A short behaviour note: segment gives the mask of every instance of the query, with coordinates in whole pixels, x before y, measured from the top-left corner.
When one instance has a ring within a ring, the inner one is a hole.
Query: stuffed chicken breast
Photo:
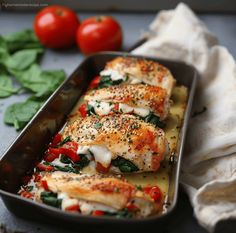
[[[90,91],[84,98],[88,105],[87,108],[91,110],[93,108],[94,113],[101,116],[106,115],[113,113],[131,113],[139,116],[143,119],[147,120],[152,118],[153,124],[156,116],[156,121],[163,120],[165,119],[168,113],[169,105],[169,97],[165,89],[158,87],[140,84],[129,85],[125,84],[126,85],[119,85]]]
[[[118,113],[114,115],[109,115],[102,117],[90,116],[76,120],[66,127],[63,134],[64,138],[69,136],[72,141],[78,144],[77,154],[79,155],[86,156],[92,160],[90,166],[94,160],[97,170],[103,172],[113,172],[117,173],[130,172],[157,171],[163,158],[168,152],[168,144],[163,130],[141,120],[134,116],[126,114],[119,115]]]
[[[175,80],[172,75],[170,71],[164,66],[156,62],[144,59],[139,58],[125,57],[117,57],[106,64],[105,69],[102,71],[100,73],[101,78],[99,86],[102,87],[110,85],[115,85],[124,82],[131,83],[129,84],[143,83],[154,86],[158,86],[161,87],[167,91],[168,95],[171,95],[172,90],[175,84]]]
[[[55,172],[51,173],[45,173],[41,180],[37,185],[39,187],[36,194],[36,200],[44,203],[50,205],[60,208],[64,210],[80,212],[83,214],[94,215],[97,213],[105,215],[118,215],[122,210],[124,215],[133,214],[137,216],[147,216],[157,212],[158,205],[157,204],[154,196],[150,196],[142,190],[138,190],[135,186],[122,179],[115,177],[106,177],[99,175],[89,175],[60,172]]]

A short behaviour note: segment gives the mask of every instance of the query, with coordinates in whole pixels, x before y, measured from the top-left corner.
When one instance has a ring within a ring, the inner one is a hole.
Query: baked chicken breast
[[[84,98],[88,105],[94,108],[94,112],[98,115],[107,115],[113,113],[132,113],[138,115],[143,118],[147,117],[148,115],[152,114],[156,116],[161,120],[165,119],[168,113],[169,105],[169,97],[167,94],[166,90],[160,87],[145,85],[141,84],[137,84],[129,85],[129,84],[120,85],[112,86],[91,91],[86,94]]]
[[[171,73],[166,67],[156,62],[144,59],[139,58],[123,57],[117,57],[106,64],[105,69],[100,72],[101,82],[104,86],[104,81],[109,81],[110,84],[118,84],[122,82],[126,82],[132,84],[140,83],[144,83],[149,85],[161,87],[166,90],[168,95],[171,95],[172,90],[176,82]]]
[[[93,216],[94,211],[101,211],[105,214],[114,215],[125,209],[129,208],[130,205],[135,206],[135,211],[131,211],[134,215],[142,217],[147,216],[157,212],[158,205],[150,196],[141,190],[139,190],[133,185],[127,182],[126,180],[115,177],[105,177],[101,175],[89,175],[60,172],[54,172],[52,173],[45,173],[41,180],[37,185],[39,187],[36,194],[36,200],[66,210],[71,210],[73,209],[84,214],[92,214]],[[45,187],[45,182],[46,184],[46,190]]]
[[[114,115],[108,115],[100,118],[92,115],[85,118],[81,118],[73,122],[66,127],[63,132],[64,138],[70,136],[70,139],[78,144],[78,149],[76,153],[93,157],[96,163],[96,168],[101,167],[105,170],[116,173],[131,172],[157,171],[165,155],[169,152],[168,148],[168,144],[163,130],[141,120],[132,115],[126,114],[116,114]]]

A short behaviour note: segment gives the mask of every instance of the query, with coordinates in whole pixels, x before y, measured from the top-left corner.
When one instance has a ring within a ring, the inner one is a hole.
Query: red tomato
[[[75,212],[80,211],[80,206],[78,205],[71,205],[73,206],[66,207],[65,210],[68,211],[73,211],[71,212],[77,211]]]
[[[83,21],[77,31],[77,35],[76,37],[78,46],[83,53],[88,54],[103,51],[119,50],[121,48],[122,42],[122,32],[121,28],[119,24],[114,18],[107,16],[100,16],[96,17],[91,17]]]
[[[65,143],[61,148],[59,148],[61,154],[62,154],[68,157],[74,162],[76,162],[80,161],[80,156],[77,154],[78,144],[74,142],[69,142]]]
[[[98,87],[99,83],[100,83],[100,79],[101,77],[100,76],[96,76],[91,82],[89,86],[89,89],[92,89]]]
[[[76,142],[70,141],[68,142],[67,142],[60,148],[66,148],[74,151],[77,152],[78,148],[78,144]]]
[[[96,170],[101,173],[104,173],[105,174],[109,172],[110,166],[106,167],[104,167],[101,163],[97,162],[96,165]]]
[[[160,201],[162,196],[162,194],[160,188],[156,186],[151,186],[153,187],[145,187],[144,186],[143,191],[147,194],[155,201]]]
[[[33,199],[34,195],[31,193],[27,191],[22,191],[20,194],[21,196],[29,199]]]
[[[41,180],[41,184],[43,188],[47,191],[49,191],[49,188],[46,180]]]
[[[114,107],[114,111],[117,112],[119,111],[119,103],[115,103]]]
[[[76,32],[79,25],[79,21],[75,12],[66,7],[62,6],[56,6],[50,6],[43,9],[36,15],[34,22],[34,30],[37,36],[41,43],[47,47],[52,48],[63,48],[71,46],[75,43],[76,36]]]
[[[98,210],[96,210],[92,212],[92,216],[101,216],[105,214],[104,211]]]
[[[132,211],[137,211],[139,209],[135,204],[129,203],[126,207],[129,211],[134,212]]]
[[[52,142],[50,146],[52,147],[56,147],[62,140],[62,135],[58,133],[58,134],[55,135]]]
[[[44,160],[47,162],[51,162],[55,160],[55,159],[59,157],[60,153],[60,149],[56,148],[49,148],[44,157]]]
[[[36,182],[40,181],[42,177],[37,173],[35,173],[34,176],[34,182]]]
[[[37,165],[37,168],[41,171],[43,171],[50,172],[54,170],[53,166],[42,164],[41,163]]]
[[[79,108],[79,111],[81,115],[83,118],[87,116],[87,105],[86,104],[82,104]]]

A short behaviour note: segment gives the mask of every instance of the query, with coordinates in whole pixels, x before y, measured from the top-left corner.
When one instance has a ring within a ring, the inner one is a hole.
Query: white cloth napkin
[[[206,108],[206,111],[196,116],[191,118],[189,125],[185,151],[182,166],[181,181],[184,185],[190,197],[194,210],[195,215],[201,225],[212,232],[217,222],[221,220],[232,218],[236,218],[236,65],[234,60],[226,48],[218,45],[215,36],[210,33],[206,27],[185,4],[181,3],[173,10],[161,11],[150,25],[150,28],[153,34],[148,41],[133,51],[133,53],[170,59],[181,60],[196,67],[200,74],[200,78],[193,106],[193,111],[200,111]]]

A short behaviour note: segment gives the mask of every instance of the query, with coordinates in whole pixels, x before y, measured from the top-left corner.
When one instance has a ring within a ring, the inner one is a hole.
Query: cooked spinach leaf
[[[72,162],[72,161],[69,157],[62,154],[60,156],[60,162],[64,163],[65,164],[71,164]]]
[[[78,155],[80,156],[80,161],[77,162],[72,165],[74,169],[75,168],[80,170],[89,165],[90,161],[87,157],[86,155],[82,154]]]
[[[96,115],[96,113],[93,106],[92,106],[88,104],[87,105],[86,109],[87,107],[87,113],[89,116],[92,115]]]
[[[129,212],[127,208],[125,208],[116,212],[110,212],[106,211],[103,213],[107,216],[113,216],[117,218],[132,218],[133,216],[134,215],[130,212]]]
[[[58,143],[57,147],[59,147],[70,141],[71,141],[70,136],[67,136],[65,139]]]
[[[117,85],[123,82],[123,81],[122,79],[116,80],[112,80],[110,75],[108,75],[104,76],[106,75],[102,76],[101,77],[99,84],[99,88],[101,88],[108,87],[113,85]]]
[[[82,154],[78,155],[80,156],[80,161],[74,163],[70,158],[62,154],[60,157],[60,161],[63,163],[72,165],[71,166],[71,172],[75,172],[76,170],[76,173],[79,173],[77,172],[87,166],[90,162],[90,161],[87,157],[86,155]],[[67,170],[70,168],[66,168]]]
[[[112,160],[112,165],[119,168],[120,171],[125,173],[138,171],[140,169],[130,161],[123,158],[119,156],[120,157],[115,158],[117,159]]]
[[[160,120],[160,118],[151,112],[150,114],[145,117],[142,117],[138,116],[146,122],[154,124],[156,127],[163,128],[165,127],[165,123]]]
[[[61,207],[62,199],[58,199],[57,196],[57,194],[52,192],[44,191],[45,192],[41,192],[40,197],[43,203],[44,203],[51,206],[59,208]]]

